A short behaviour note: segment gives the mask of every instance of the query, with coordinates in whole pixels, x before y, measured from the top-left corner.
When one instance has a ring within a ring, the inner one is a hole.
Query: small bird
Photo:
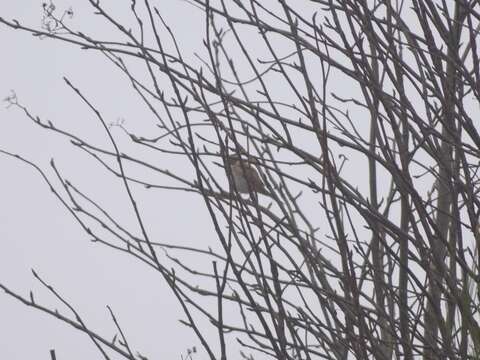
[[[236,158],[229,158],[230,167],[232,174],[235,186],[238,192],[243,193],[250,193],[251,191],[269,196],[271,196],[267,190],[258,173],[256,169],[247,161]]]

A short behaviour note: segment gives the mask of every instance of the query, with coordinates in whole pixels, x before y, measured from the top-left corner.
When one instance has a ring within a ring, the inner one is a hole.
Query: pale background
[[[37,302],[57,307],[64,314],[69,313],[32,277],[32,268],[75,306],[87,324],[100,333],[114,335],[116,331],[105,306],[110,305],[116,314],[133,348],[151,359],[180,359],[192,346],[201,347],[193,333],[177,321],[183,317],[176,300],[158,275],[130,257],[93,243],[50,191],[38,173],[33,168],[0,154],[0,282],[27,297],[30,290],[35,291]],[[0,97],[5,99],[14,89],[20,102],[34,114],[101,144],[107,144],[106,135],[94,117],[63,82],[62,77],[66,76],[77,86],[101,109],[109,122],[125,119],[127,125],[136,126],[136,119],[144,115],[124,78],[100,55],[47,39],[42,40],[0,25],[0,41],[3,49],[0,59]],[[23,156],[39,165],[53,179],[53,173],[48,164],[52,157],[63,175],[111,207],[123,223],[136,227],[124,192],[118,180],[114,180],[84,154],[70,146],[66,140],[36,126],[21,111],[0,105],[0,148]],[[56,349],[57,359],[96,359],[102,357],[87,336],[53,318],[27,307],[0,292],[0,359],[49,359],[49,349]],[[213,241],[212,230],[200,197],[181,193],[159,192],[153,199],[138,193],[140,203],[154,240],[186,244]],[[201,13],[196,14],[182,1],[161,1],[162,13],[171,24],[179,21],[176,33],[181,43],[192,51],[201,44],[201,32],[194,29],[201,24]],[[40,26],[42,0],[1,1],[0,16],[9,19],[16,19],[33,27]],[[72,5],[75,15],[70,23],[106,38],[114,31],[94,22],[90,14],[85,25],[86,13],[91,10],[86,1],[56,1],[57,8],[66,9]],[[115,5],[116,15],[127,18],[130,1],[103,1]]]

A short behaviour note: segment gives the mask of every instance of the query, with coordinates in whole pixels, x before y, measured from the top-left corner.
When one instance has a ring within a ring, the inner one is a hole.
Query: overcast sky
[[[54,194],[35,167],[0,153],[0,283],[27,298],[32,290],[37,302],[73,318],[69,310],[32,276],[32,268],[75,308],[89,328],[111,339],[117,332],[106,306],[112,307],[133,349],[153,359],[180,359],[191,347],[202,348],[193,332],[177,320],[185,318],[176,299],[159,273],[132,257],[92,241]],[[138,158],[163,169],[170,169],[194,181],[193,166],[177,154],[139,149],[118,124],[134,134],[153,138],[161,134],[159,122],[135,94],[127,77],[100,53],[50,39],[37,37],[0,25],[0,41],[3,46],[0,70],[0,99],[16,95],[20,104],[44,123],[50,121],[57,127],[74,134],[94,145],[111,150],[112,145],[102,123],[74,91],[65,84],[64,76],[99,110],[122,152],[137,151]],[[19,109],[5,102],[0,105],[0,150],[20,155],[38,166],[62,196],[67,197],[49,163],[54,162],[62,177],[100,204],[120,224],[137,236],[142,233],[123,183],[85,152],[72,145],[66,137],[39,127]],[[25,306],[6,294],[0,293],[0,359],[49,359],[49,349],[55,349],[58,360],[102,358],[88,337],[55,319]],[[200,248],[219,247],[212,223],[201,197],[196,194],[131,186],[150,239],[157,242]],[[332,75],[327,82],[322,76],[321,63],[306,56],[309,82],[325,96],[327,132],[348,137],[348,131],[355,131],[355,138],[368,134],[375,112],[352,101],[360,92],[361,77],[356,81],[331,66]],[[210,76],[209,69],[194,54],[207,56],[204,44],[205,15],[186,0],[157,0],[162,16],[172,28],[184,59]],[[330,236],[335,227],[328,227],[328,206],[322,202],[322,194],[304,184],[301,195],[290,183],[285,186],[299,194],[298,203],[317,239],[322,239],[320,253],[335,264],[334,250],[324,244],[336,238]],[[71,6],[75,16],[67,22],[72,28],[104,41],[126,42],[114,26],[106,24],[102,17],[93,15],[88,1],[59,0],[54,3],[59,14]],[[306,88],[297,85],[305,81],[292,59],[291,87],[287,85],[281,71],[273,67],[261,75],[269,92],[287,115],[300,122],[309,116],[290,105]],[[344,149],[329,140],[328,151],[341,165],[338,171],[351,188],[369,198],[367,158],[361,151]],[[2,1],[0,16],[37,29],[42,25],[42,0]],[[428,152],[417,146],[411,153],[417,165],[409,166],[416,190],[426,199],[433,185],[434,175],[417,176],[438,161]],[[366,206],[362,213],[346,214],[354,233],[356,255],[362,260],[365,253],[357,249],[363,246],[370,251],[369,241],[374,217],[368,218]],[[293,130],[292,143],[319,159],[325,147],[320,148],[318,132],[301,129]],[[131,0],[106,0],[101,3],[127,28],[138,29],[130,10]],[[249,52],[266,69],[270,58],[267,47],[249,39],[263,32],[239,24]],[[226,51],[236,66],[242,80],[256,78],[237,45],[227,46]],[[322,173],[311,169],[317,177],[312,180],[301,171],[309,168],[307,161],[294,164],[278,161],[284,151],[280,145],[274,159],[306,183],[322,180]],[[288,59],[300,45],[281,37],[274,34],[269,40],[282,59]],[[125,165],[127,174],[167,186],[157,173],[129,163]],[[197,254],[182,254],[182,263],[211,273],[212,263]],[[380,199],[388,193],[393,171],[379,165],[377,175]],[[127,59],[129,69],[143,80],[148,77],[145,62]],[[421,118],[425,113],[424,92],[413,93],[411,102]],[[204,320],[200,322],[202,334],[213,337],[212,346],[215,352],[216,329]],[[256,96],[248,101],[265,100],[256,81],[250,81],[244,86]],[[169,78],[160,71],[155,79],[169,100]],[[419,23],[410,20],[415,13],[406,6],[404,19],[413,34]],[[189,111],[188,119],[196,124],[211,117],[199,111]],[[310,18],[319,5],[312,2],[298,7]],[[389,220],[399,222],[400,206],[398,202],[388,212]],[[212,278],[197,276],[188,285],[202,280],[202,287],[216,286]],[[219,182],[227,189],[225,173],[210,162]],[[330,115],[330,111],[339,113],[347,126],[336,126]],[[257,117],[240,109],[237,124]],[[400,241],[388,231],[387,247],[397,248]],[[331,56],[340,63],[350,61],[340,52],[332,51]],[[340,37],[338,30],[325,25],[332,34],[332,43]],[[164,28],[166,38],[161,40],[172,52],[173,44]],[[275,4],[281,8],[280,1],[270,1],[264,10],[267,14]],[[382,135],[389,142],[392,129],[387,126]],[[167,267],[165,252],[159,249],[160,262]],[[473,247],[473,235],[469,232],[465,245]],[[208,94],[207,101],[222,103],[214,95]],[[200,301],[215,305],[215,299],[202,297]],[[334,277],[334,290],[340,290],[341,281]],[[229,347],[235,342],[231,333],[226,335]],[[394,85],[386,81],[385,92],[393,91]],[[239,314],[237,310],[227,314],[228,321]],[[294,264],[297,258],[284,249]],[[199,131],[213,131],[208,124]],[[365,285],[368,292],[373,289],[373,283]],[[414,266],[408,265],[411,273],[417,272]],[[478,112],[477,103],[473,102],[473,111]],[[417,262],[417,269],[423,268],[424,263]],[[333,94],[342,95],[332,102]],[[387,201],[379,207],[392,205]],[[233,31],[225,35],[234,38]],[[424,212],[413,213],[413,218]]]
[[[192,333],[177,321],[182,315],[176,301],[164,282],[151,270],[129,257],[93,243],[50,191],[38,172],[19,161],[0,155],[0,247],[0,282],[26,296],[33,289],[38,302],[57,307],[64,314],[69,313],[32,277],[32,267],[77,309],[87,324],[101,333],[114,335],[116,331],[106,308],[110,304],[134,348],[153,359],[179,359],[190,347],[200,345]],[[0,97],[5,99],[14,89],[20,102],[34,114],[99,143],[106,142],[106,136],[93,116],[65,84],[61,77],[66,76],[99,106],[110,123],[124,118],[127,124],[133,124],[143,114],[125,80],[102,56],[46,39],[42,40],[0,25],[0,41],[3,48],[0,65]],[[72,148],[66,140],[36,126],[18,109],[8,108],[3,102],[0,111],[0,148],[23,156],[39,165],[53,178],[49,163],[52,157],[63,175],[94,195],[115,212],[125,224],[134,225],[132,214],[128,212],[128,203],[117,180],[107,177],[103,170],[84,154]],[[90,359],[100,358],[99,352],[85,335],[46,315],[31,309],[1,293],[0,298],[0,359],[49,359],[49,349],[55,349],[59,360]],[[212,233],[200,197],[163,191],[154,198],[140,199],[155,239],[191,245],[195,241],[206,241]],[[40,25],[42,0],[2,1],[0,16],[15,19],[35,27]],[[75,15],[71,23],[107,37],[111,29],[104,28],[86,15],[91,10],[85,1],[56,1],[57,8],[66,9],[72,4]],[[199,44],[191,34],[197,23],[194,14],[187,22],[183,1],[169,1],[162,5],[164,14],[171,19],[182,17],[191,27],[179,27],[177,35],[192,49]],[[126,15],[130,1],[114,1],[118,6],[118,16]]]

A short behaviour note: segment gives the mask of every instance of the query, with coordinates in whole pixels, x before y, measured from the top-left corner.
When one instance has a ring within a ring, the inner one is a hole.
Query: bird
[[[264,194],[264,195],[271,196],[260,177],[256,169],[247,161],[238,158],[230,157],[228,160],[232,174],[236,190],[241,193],[247,193],[254,192]]]

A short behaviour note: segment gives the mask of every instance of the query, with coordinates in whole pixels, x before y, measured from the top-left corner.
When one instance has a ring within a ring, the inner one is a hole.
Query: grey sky
[[[92,328],[113,336],[116,332],[105,305],[112,307],[135,349],[154,359],[178,359],[190,346],[200,346],[192,333],[176,320],[182,316],[176,301],[158,275],[133,259],[91,242],[71,216],[56,199],[34,169],[5,156],[0,156],[2,175],[0,182],[0,281],[24,295],[33,289],[38,302],[57,307],[64,314],[68,313],[33,277],[29,269],[34,269],[72,303]],[[137,100],[130,101],[132,94],[125,81],[102,56],[49,40],[43,40],[0,26],[0,38],[3,48],[0,71],[0,95],[3,100],[14,88],[20,101],[35,114],[100,143],[105,142],[105,134],[94,117],[64,83],[61,77],[66,76],[101,108],[110,123],[124,117],[127,124],[134,124],[142,114]],[[134,224],[128,205],[117,182],[105,177],[105,172],[85,155],[69,146],[67,141],[36,126],[17,109],[7,109],[3,103],[0,109],[0,148],[20,154],[47,170],[48,175],[54,176],[48,164],[52,157],[65,177],[73,180],[86,191],[90,191],[111,207],[121,209],[116,214],[126,223]],[[85,335],[50,317],[28,308],[2,293],[0,297],[0,359],[47,359],[51,348],[57,349],[57,359],[89,359],[100,358],[98,351]],[[200,199],[182,194],[165,192],[141,202],[155,238],[188,244],[192,241],[205,241],[208,228]],[[41,0],[4,2],[0,7],[1,17],[14,18],[37,27],[41,18]],[[81,2],[56,1],[57,8],[65,9],[72,5],[75,12],[72,24],[81,24],[89,7]],[[166,13],[176,17],[175,11],[181,11],[181,2],[171,1],[165,8]],[[98,25],[93,22],[87,26],[94,34]],[[108,29],[99,28],[98,32],[108,35]],[[181,36],[188,38],[185,27]],[[184,211],[188,200],[189,212]]]

